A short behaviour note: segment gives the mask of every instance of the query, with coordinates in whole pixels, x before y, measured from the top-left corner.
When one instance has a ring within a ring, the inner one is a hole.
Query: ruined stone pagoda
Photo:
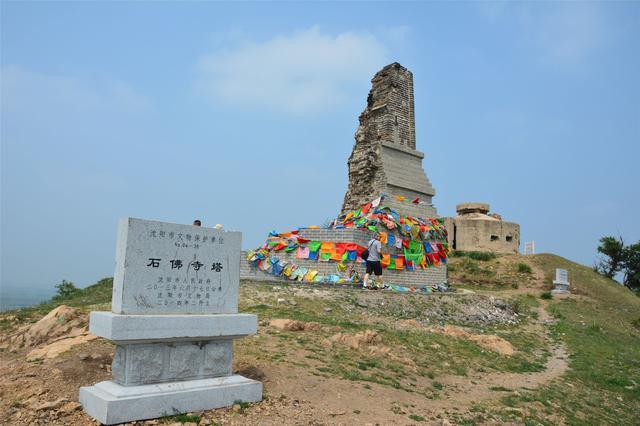
[[[245,254],[246,260],[241,261],[241,278],[261,280],[356,284],[365,271],[365,264],[356,252],[359,246],[363,251],[376,231],[380,231],[383,247],[382,266],[386,269],[384,282],[394,286],[396,291],[406,291],[439,285],[447,279],[446,254],[446,231],[431,202],[435,192],[422,167],[424,154],[416,150],[413,86],[412,73],[396,62],[383,68],[373,77],[366,108],[360,116],[353,151],[348,161],[349,184],[342,208],[342,214],[328,227],[303,227],[293,232],[270,235],[262,247]],[[372,202],[384,194],[385,198],[378,205]],[[309,249],[311,244],[315,244],[314,250]]]
[[[416,217],[437,217],[437,211],[432,205],[432,198],[435,194],[435,190],[427,177],[422,165],[424,154],[416,149],[413,77],[411,72],[396,62],[384,67],[372,79],[372,86],[367,99],[367,106],[360,116],[352,153],[348,161],[349,183],[342,207],[342,213],[354,210],[383,194],[388,195],[383,203],[401,214]],[[396,196],[406,197],[404,201],[399,201]]]

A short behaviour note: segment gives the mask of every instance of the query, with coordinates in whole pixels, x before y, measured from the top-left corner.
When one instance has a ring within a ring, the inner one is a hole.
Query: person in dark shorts
[[[366,274],[364,275],[363,286],[365,288],[371,288],[369,285],[369,277],[371,273],[374,273],[379,284],[382,285],[382,276],[381,255],[382,245],[380,241],[380,236],[377,232],[369,242],[367,248],[369,252],[369,255],[366,261]]]

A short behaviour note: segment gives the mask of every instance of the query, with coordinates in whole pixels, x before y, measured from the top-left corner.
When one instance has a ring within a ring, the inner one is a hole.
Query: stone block
[[[237,312],[241,233],[207,228],[130,218],[125,218],[119,223],[112,303],[112,312],[124,314],[209,314]]]
[[[80,388],[80,402],[88,414],[104,424],[110,425],[119,423],[156,418],[168,415],[213,409],[232,405],[235,401],[252,402],[260,401],[262,396],[262,383],[237,375],[233,376],[147,385],[131,386],[122,386],[111,381],[100,382],[93,386]]]
[[[201,363],[199,363],[201,357],[202,359],[203,352],[199,346],[189,343],[190,344],[174,345],[170,351],[168,373],[173,377],[183,380],[196,376]]]
[[[233,343],[229,340],[201,341],[194,341],[170,343],[136,344],[119,345],[116,349],[116,354],[112,365],[113,379],[116,383],[126,386],[208,378],[232,374]]]
[[[228,347],[213,342],[205,346],[204,358],[202,366],[202,375],[212,377],[228,375],[232,374],[232,366],[233,348],[231,341]]]
[[[90,312],[90,332],[101,337],[120,343],[131,343],[149,341],[165,341],[196,340],[201,341],[224,337],[239,337],[255,333],[257,329],[257,315],[249,314],[190,315],[121,315],[110,312]]]
[[[126,349],[125,363],[124,367],[126,372],[126,379],[122,383],[149,383],[158,382],[162,379],[164,364],[165,364],[163,351],[159,350],[158,345],[150,344],[144,344],[142,345],[129,345]]]

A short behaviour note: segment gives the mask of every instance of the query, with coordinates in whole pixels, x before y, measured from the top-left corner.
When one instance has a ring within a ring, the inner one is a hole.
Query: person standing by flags
[[[380,241],[380,234],[376,232],[373,237],[369,242],[367,246],[368,254],[366,261],[366,274],[364,275],[363,286],[365,288],[372,288],[369,284],[369,278],[371,273],[374,273],[379,284],[382,285],[382,274],[381,257],[382,245]]]

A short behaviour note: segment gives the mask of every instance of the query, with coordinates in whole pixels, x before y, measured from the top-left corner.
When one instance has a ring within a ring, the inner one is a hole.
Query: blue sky
[[[65,278],[83,287],[113,273],[117,219],[128,216],[184,223],[200,217],[206,225],[220,224],[243,232],[243,247],[257,247],[271,229],[285,230],[324,222],[338,213],[347,184],[347,161],[374,72],[396,60],[414,72],[417,146],[426,154],[424,167],[437,192],[434,201],[441,215],[454,215],[457,202],[485,201],[506,219],[520,223],[523,242],[535,239],[538,252],[552,252],[591,266],[600,236],[621,234],[628,242],[640,240],[638,213],[640,209],[640,4],[636,2],[327,3],[97,2],[1,2],[1,284],[6,287],[50,287]]]

